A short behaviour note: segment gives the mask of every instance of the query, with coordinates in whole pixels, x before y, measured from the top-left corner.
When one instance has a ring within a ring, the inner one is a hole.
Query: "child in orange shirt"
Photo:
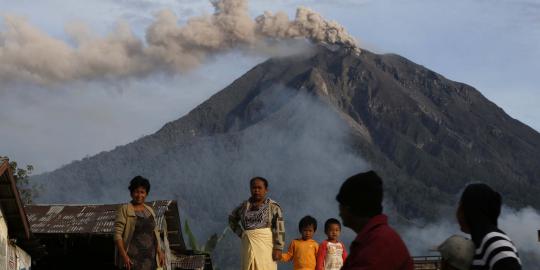
[[[302,238],[293,240],[290,245],[287,252],[282,254],[281,261],[286,262],[290,261],[292,259],[294,263],[293,270],[314,270],[316,266],[316,258],[318,250],[318,243],[312,239],[313,236],[316,231],[317,227],[317,223],[316,219],[310,216],[304,216],[300,221],[299,226],[299,230],[301,234]]]
[[[316,270],[337,270],[341,269],[346,258],[347,254],[344,244],[338,240],[341,232],[341,223],[336,219],[332,218],[325,221],[325,232],[328,238],[322,242],[318,250],[317,259],[317,263]]]

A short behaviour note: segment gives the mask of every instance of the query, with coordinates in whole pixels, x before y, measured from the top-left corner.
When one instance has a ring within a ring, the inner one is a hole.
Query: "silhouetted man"
[[[400,237],[387,223],[387,216],[382,213],[383,188],[381,179],[374,171],[370,171],[352,176],[343,183],[336,198],[339,203],[340,215],[343,221],[343,225],[350,228],[358,234],[350,247],[350,253],[344,264],[342,270],[413,270],[413,263],[408,251],[404,243]]]

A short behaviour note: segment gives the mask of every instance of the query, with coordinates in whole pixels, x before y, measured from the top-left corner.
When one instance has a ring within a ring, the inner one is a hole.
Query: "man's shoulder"
[[[401,267],[406,266],[406,269],[412,269],[412,261],[408,250],[405,244],[397,232],[391,227],[386,224],[380,224],[360,239],[357,238],[351,247],[349,255],[351,259],[350,265],[364,264],[369,262],[369,264],[374,266],[374,269],[404,269]]]
[[[398,233],[391,227],[386,224],[381,224],[369,232],[366,238],[364,238],[365,243],[363,244],[373,248],[378,249],[382,247],[392,247],[388,249],[384,248],[389,252],[398,252],[408,254],[408,250],[404,242]]]
[[[270,206],[274,208],[278,208],[281,209],[281,207],[278,202],[275,201],[269,198],[267,199]]]
[[[397,238],[397,239],[401,240],[401,238],[399,235],[396,230],[387,224],[381,224],[371,230],[371,234],[375,237],[379,239],[387,239],[392,240]]]

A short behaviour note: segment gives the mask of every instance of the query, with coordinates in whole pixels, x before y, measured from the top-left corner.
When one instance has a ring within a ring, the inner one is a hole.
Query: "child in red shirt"
[[[339,239],[341,231],[341,223],[336,219],[332,218],[325,221],[325,234],[327,235],[327,239],[320,244],[317,256],[317,263],[316,270],[340,270],[347,256],[347,253],[344,245]]]

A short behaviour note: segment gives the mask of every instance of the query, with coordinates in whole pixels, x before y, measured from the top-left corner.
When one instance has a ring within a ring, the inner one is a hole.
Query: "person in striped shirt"
[[[486,184],[478,183],[468,185],[463,192],[460,201],[456,215],[461,230],[465,233],[470,234],[476,248],[471,268],[471,270],[521,270],[521,263],[518,252],[515,245],[507,235],[498,228],[498,220],[501,210],[502,200],[501,195]]]

